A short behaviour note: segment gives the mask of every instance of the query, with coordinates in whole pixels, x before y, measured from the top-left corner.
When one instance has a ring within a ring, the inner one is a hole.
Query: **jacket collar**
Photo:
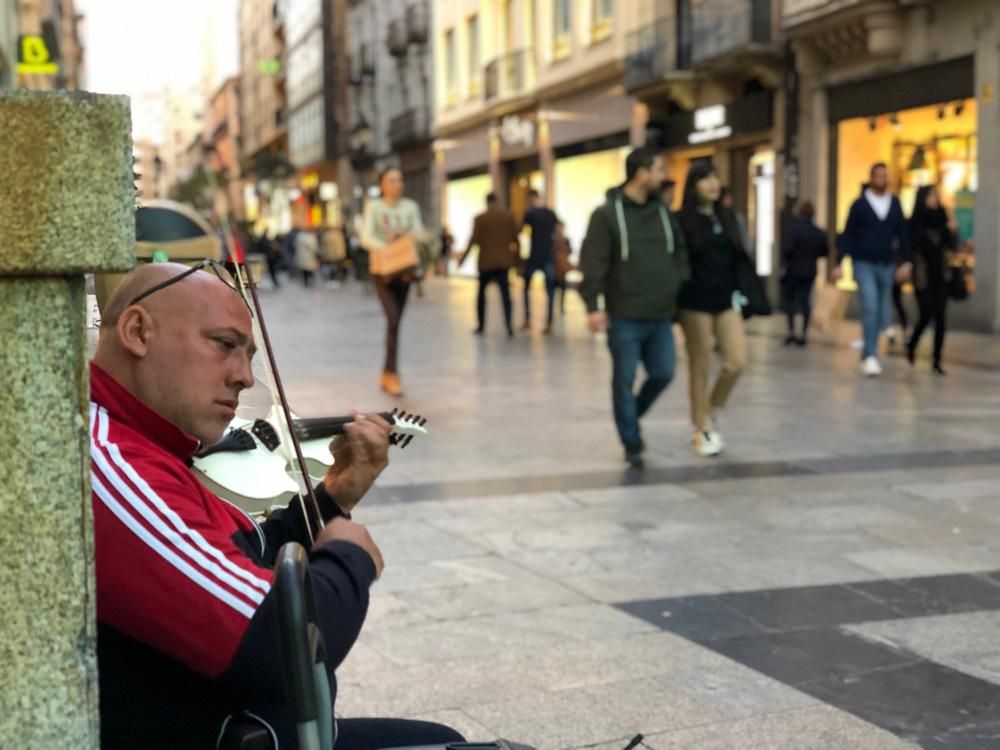
[[[90,362],[90,396],[92,401],[106,410],[111,418],[138,432],[184,462],[189,461],[200,445],[200,441],[184,432],[174,424],[153,410],[130,392],[109,374],[93,362]]]

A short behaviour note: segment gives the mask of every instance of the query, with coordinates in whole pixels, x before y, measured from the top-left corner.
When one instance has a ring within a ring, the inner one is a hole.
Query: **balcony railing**
[[[692,62],[699,63],[759,45],[768,45],[772,42],[771,19],[772,0],[705,0],[692,4]]]
[[[534,67],[535,58],[533,49],[523,49],[501,56],[488,63],[484,69],[484,97],[486,101],[508,98],[525,93],[534,85],[535,72]]]
[[[631,91],[661,80],[671,71],[687,67],[686,60],[679,59],[678,50],[678,34],[677,25],[673,17],[660,17],[653,24],[642,27],[630,33],[627,38],[624,80],[625,89]]]
[[[430,134],[427,112],[426,108],[421,107],[410,109],[391,119],[389,129],[389,137],[394,150],[429,140]]]

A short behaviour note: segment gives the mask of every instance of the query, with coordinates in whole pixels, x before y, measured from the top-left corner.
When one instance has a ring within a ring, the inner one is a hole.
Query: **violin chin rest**
[[[226,433],[221,440],[214,444],[203,448],[195,454],[195,458],[203,458],[218,453],[232,453],[249,451],[253,451],[257,445],[254,439],[244,428],[231,428]]]

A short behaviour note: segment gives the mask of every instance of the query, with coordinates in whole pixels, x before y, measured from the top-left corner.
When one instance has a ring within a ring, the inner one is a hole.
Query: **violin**
[[[280,450],[282,429],[277,416],[273,413],[267,418],[250,419],[234,418],[222,440],[195,453],[192,467],[201,481],[213,492],[248,510],[258,510],[299,493],[298,471],[288,462],[288,452]],[[345,425],[355,420],[353,416],[301,419],[292,414],[292,435],[297,440],[309,474],[308,482],[313,486],[334,461],[330,446],[330,438],[343,433]],[[426,418],[395,410],[378,414],[391,424],[390,445],[406,448],[415,436],[427,435]]]

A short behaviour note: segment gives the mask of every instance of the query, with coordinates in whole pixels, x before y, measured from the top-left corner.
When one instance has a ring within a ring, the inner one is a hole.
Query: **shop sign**
[[[18,40],[18,58],[17,73],[25,75],[33,74],[54,75],[58,73],[58,66],[54,60],[50,45],[45,36],[35,35],[21,35]]]
[[[688,135],[688,144],[699,144],[731,137],[733,131],[731,126],[727,124],[727,113],[725,105],[720,104],[699,109],[694,112],[694,124],[695,130]]]
[[[281,74],[282,69],[280,60],[275,58],[260,60],[258,69],[261,75],[274,76]]]
[[[662,120],[650,122],[651,129],[660,131],[658,146],[673,148],[711,143],[745,133],[758,133],[773,127],[773,96],[771,91],[761,91],[745,95],[729,102],[671,115]]]
[[[517,114],[505,116],[501,121],[500,136],[504,144],[510,146],[522,146],[530,148],[534,146],[535,140],[535,124],[530,120],[522,120]]]

